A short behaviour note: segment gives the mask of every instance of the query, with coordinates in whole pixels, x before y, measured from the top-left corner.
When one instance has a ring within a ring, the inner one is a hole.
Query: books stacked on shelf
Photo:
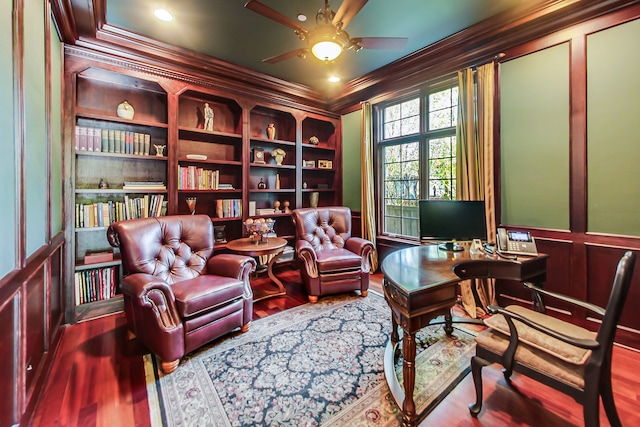
[[[116,273],[116,266],[83,270],[75,272],[75,304],[79,305],[91,302],[106,300],[112,298],[116,295],[118,285]]]
[[[141,133],[137,132],[113,129],[105,129],[82,126],[76,126],[75,131],[75,147],[76,151],[102,152],[150,156],[150,147],[151,135],[146,133]]]
[[[89,204],[75,203],[76,217],[76,228],[81,228],[104,227],[109,226],[112,222],[129,219],[163,216],[166,215],[167,203],[164,199],[164,194],[153,194],[135,198],[129,198],[126,194],[123,201],[116,201],[97,202]]]
[[[178,175],[178,190],[215,190],[220,189],[219,176],[219,170],[207,170],[200,167],[192,166],[179,166]],[[230,184],[221,184],[225,185],[230,186]]]
[[[159,190],[166,191],[166,185],[161,181],[143,181],[139,182],[125,181],[123,186],[123,190],[134,191],[142,191]]]
[[[113,251],[102,251],[98,252],[88,252],[84,257],[84,265],[113,261],[114,257]]]
[[[242,217],[242,201],[239,199],[216,199],[216,216],[219,218],[223,218]]]

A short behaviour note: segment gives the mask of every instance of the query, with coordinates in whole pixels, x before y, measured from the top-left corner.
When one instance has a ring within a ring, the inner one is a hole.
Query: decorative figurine
[[[279,200],[275,200],[273,203],[273,208],[274,206],[275,213],[281,213],[280,208],[281,203],[280,202]]]
[[[272,139],[271,140],[275,139],[276,129],[274,124],[272,123],[270,123],[267,128],[267,131],[266,129],[268,139]]]
[[[135,112],[133,107],[125,100],[117,106],[116,114],[119,117],[130,120],[133,119],[134,115]]]
[[[161,157],[165,156],[164,155],[164,150],[166,146],[167,145],[158,145],[154,144],[154,146],[156,150],[156,156]]]
[[[99,189],[108,189],[109,187],[108,183],[103,179],[101,178],[99,182]]]
[[[260,181],[257,186],[258,189],[266,189],[266,184],[264,183],[262,178],[260,178]]]
[[[290,202],[286,200],[282,202],[283,210],[284,213],[289,213],[291,212],[289,208],[290,204]]]
[[[280,178],[279,174],[276,174],[275,179],[275,189],[280,189]]]
[[[318,145],[319,143],[319,139],[315,136],[311,136],[309,139],[309,143],[313,145]]]
[[[275,148],[271,153],[272,156],[275,160],[277,165],[282,165],[283,160],[286,156],[286,152],[284,149],[280,148]]]
[[[214,113],[213,109],[210,107],[208,103],[204,103],[204,119],[205,117],[204,125],[204,129],[209,131],[213,131],[213,127]]]

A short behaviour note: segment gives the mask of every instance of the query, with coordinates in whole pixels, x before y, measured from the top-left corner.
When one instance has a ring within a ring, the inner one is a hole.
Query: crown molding
[[[464,68],[474,66],[491,61],[505,50],[577,24],[618,10],[640,2],[636,0],[551,0],[532,6],[524,2],[522,7],[501,14],[468,28],[348,83],[344,88],[339,99],[327,106],[332,111],[348,111],[363,101],[412,88]]]

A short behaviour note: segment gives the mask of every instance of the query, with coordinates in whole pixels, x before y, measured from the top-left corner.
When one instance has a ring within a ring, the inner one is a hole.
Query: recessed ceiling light
[[[307,20],[307,16],[305,14],[301,13],[300,12],[297,16],[297,19],[302,22],[306,21]]]
[[[340,80],[341,79],[337,76],[330,76],[328,80],[333,83],[339,82]]]
[[[154,11],[154,15],[159,19],[168,22],[173,20],[173,17],[171,13],[164,9],[157,9],[155,10]]]

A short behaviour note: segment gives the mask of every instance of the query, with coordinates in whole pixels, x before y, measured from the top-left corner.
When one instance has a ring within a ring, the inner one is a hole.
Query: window
[[[456,133],[458,94],[458,86],[451,85],[426,91],[413,98],[385,103],[379,110],[380,134],[378,140],[379,150],[378,163],[382,178],[382,193],[380,199],[382,215],[382,233],[411,237],[418,237],[418,199],[455,199],[456,183]]]

